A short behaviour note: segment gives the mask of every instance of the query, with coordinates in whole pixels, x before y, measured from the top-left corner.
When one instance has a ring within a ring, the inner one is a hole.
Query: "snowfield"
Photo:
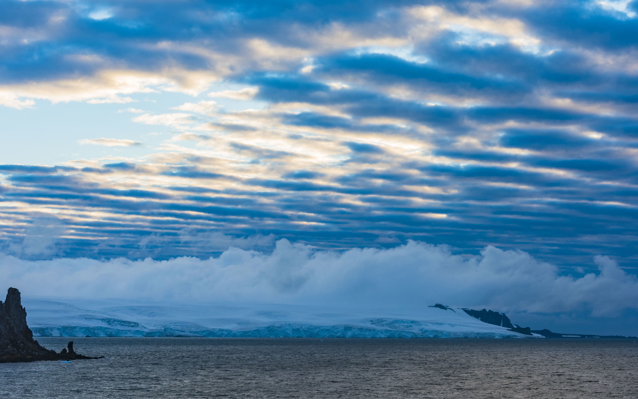
[[[170,305],[150,303],[127,303],[120,301],[67,301],[36,299],[24,299],[28,323],[35,336],[40,337],[62,336],[67,337],[189,337],[252,337],[377,338],[526,338],[527,336],[509,331],[505,328],[484,323],[468,315],[460,309],[450,310],[428,307],[424,307],[417,316],[390,312],[362,313],[355,310],[349,311],[288,305],[214,305],[210,306],[194,305]]]

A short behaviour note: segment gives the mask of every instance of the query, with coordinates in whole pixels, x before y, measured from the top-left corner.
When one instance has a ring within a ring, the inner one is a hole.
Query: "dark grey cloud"
[[[73,61],[69,54],[88,54],[101,56],[112,66],[127,67],[148,71],[159,71],[164,67],[177,65],[192,70],[205,70],[217,66],[207,58],[178,48],[164,49],[153,49],[153,44],[164,41],[200,43],[217,52],[232,54],[243,48],[242,40],[258,37],[266,37],[283,45],[309,47],[313,44],[295,34],[297,28],[317,29],[332,23],[365,24],[375,19],[390,29],[392,25],[392,12],[380,18],[379,11],[421,3],[416,1],[384,1],[366,2],[363,8],[361,1],[341,2],[328,2],[308,1],[301,2],[279,1],[266,4],[249,0],[208,3],[197,0],[155,2],[151,8],[145,0],[133,1],[79,2],[51,1],[22,2],[18,0],[5,0],[0,7],[0,15],[4,16],[3,25],[18,29],[41,29],[50,34],[46,39],[27,44],[19,43],[5,45],[0,60],[5,68],[0,68],[0,82],[13,83],[44,79],[67,78],[90,75],[103,65]],[[101,9],[110,10],[111,18],[98,20],[91,18],[91,13]],[[50,18],[56,15],[64,17],[64,24],[55,24]],[[383,34],[371,28],[367,31],[372,35]]]
[[[530,25],[534,31],[542,37],[559,42],[565,42],[572,45],[589,48],[598,48],[611,51],[624,50],[635,48],[637,44],[636,39],[638,32],[638,21],[634,18],[628,18],[620,12],[604,11],[597,7],[581,2],[566,2],[560,1],[552,3],[552,7],[539,6],[520,14],[519,17]]]
[[[105,163],[104,168],[110,169],[125,170],[134,170],[136,167],[136,165],[131,163],[123,162],[119,162],[121,163],[114,163],[106,164]]]
[[[233,142],[230,145],[236,152],[243,155],[247,155],[254,159],[254,162],[260,162],[260,160],[279,159],[291,156],[292,154],[288,152],[284,151],[272,150],[250,145]]]
[[[534,150],[538,151],[563,150],[572,150],[577,152],[589,147],[594,147],[599,145],[599,140],[594,139],[559,130],[535,130],[513,129],[508,129],[502,137],[500,137],[499,144],[505,147],[510,147]]]
[[[469,73],[461,73],[447,67],[436,67],[429,64],[421,64],[410,62],[395,56],[376,54],[367,54],[363,55],[344,55],[337,57],[323,58],[317,73],[343,77],[345,75],[356,81],[364,81],[380,85],[393,85],[400,84],[407,85],[412,89],[418,89],[425,95],[438,94],[448,96],[471,97],[488,97],[505,102],[526,95],[530,90],[522,81],[494,77],[494,73],[481,76],[473,76],[473,71]]]
[[[9,174],[54,174],[60,171],[74,170],[74,168],[64,167],[54,166],[56,167],[39,166],[23,165],[0,165],[0,173]]]
[[[359,126],[351,120],[347,118],[335,116],[324,115],[311,112],[303,112],[296,114],[284,114],[282,120],[287,124],[295,126],[304,126],[328,129],[359,129]]]
[[[344,144],[353,152],[359,154],[383,154],[385,151],[378,146],[366,143],[348,142]]]
[[[464,43],[462,37],[455,33],[447,33],[423,44],[419,48],[419,52],[426,55],[443,68],[447,68],[473,75],[480,74],[484,76],[503,76],[531,90],[536,88],[540,85],[546,85],[550,84],[554,87],[598,87],[616,77],[607,73],[596,72],[595,66],[581,54],[572,51],[568,48],[556,50],[550,54],[541,56],[523,51],[518,47],[508,43],[504,44],[484,44],[477,46]],[[500,81],[502,85],[507,81]]]
[[[323,174],[315,172],[309,171],[299,170],[301,171],[297,171],[286,174],[283,176],[284,178],[299,179],[314,179],[323,176]]]

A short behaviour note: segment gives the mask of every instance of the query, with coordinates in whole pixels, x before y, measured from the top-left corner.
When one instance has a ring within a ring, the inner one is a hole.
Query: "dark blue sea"
[[[0,364],[0,398],[335,398],[638,398],[638,343],[632,340],[574,340],[386,339],[230,339],[180,338],[74,338],[76,351],[86,355],[104,355],[105,359],[76,361],[69,364],[58,362],[41,362],[18,364]],[[45,347],[58,350],[65,347],[70,338],[40,338]]]

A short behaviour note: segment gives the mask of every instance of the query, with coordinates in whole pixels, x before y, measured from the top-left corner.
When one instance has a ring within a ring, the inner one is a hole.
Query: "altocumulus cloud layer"
[[[66,271],[83,264],[91,270],[164,268],[170,274],[172,265],[187,264],[186,271],[223,261],[178,258],[167,263],[129,262],[115,259],[239,256],[267,265],[277,239],[344,253],[320,252],[302,262],[317,275],[311,279],[290,263],[291,279],[277,291],[261,279],[266,295],[285,296],[284,286],[305,297],[334,269],[313,269],[320,258],[341,262],[346,256],[373,254],[374,250],[347,252],[353,248],[392,248],[412,240],[453,246],[454,252],[475,255],[488,246],[526,250],[540,261],[489,248],[478,265],[511,265],[547,291],[528,291],[536,301],[544,298],[538,310],[588,307],[596,313],[620,308],[621,296],[598,305],[587,302],[604,290],[620,294],[632,284],[638,221],[637,61],[638,11],[632,1],[300,1],[155,1],[21,1],[7,0],[0,2],[0,105],[27,112],[46,104],[85,102],[97,108],[121,104],[120,115],[129,115],[131,127],[154,127],[164,135],[158,145],[149,145],[143,137],[86,136],[82,148],[102,147],[116,151],[144,148],[148,155],[136,158],[119,151],[100,159],[80,155],[58,165],[0,164],[0,250],[6,254],[2,265],[61,265]],[[449,255],[446,262],[466,271],[444,275],[456,282],[475,282],[474,299],[489,289],[489,278],[510,275],[481,266],[486,279],[469,279],[473,265]],[[187,93],[191,100],[164,107],[143,102],[144,96],[164,97]],[[595,278],[585,273],[596,270],[591,258],[600,255],[612,256],[630,274],[624,275],[608,258],[596,258],[604,273]],[[513,302],[531,311],[534,306],[491,297],[466,301],[505,306]],[[385,253],[439,253],[413,244]],[[39,264],[14,260],[65,258],[114,259],[107,262],[61,259]],[[419,262],[407,262],[396,273],[417,273]],[[546,261],[577,277],[557,277]],[[211,276],[231,278],[213,266]],[[407,293],[419,289],[406,277]],[[343,262],[344,273],[355,273]],[[295,246],[290,254],[304,252]]]
[[[568,318],[579,313],[597,318],[614,317],[638,308],[638,278],[624,273],[612,259],[600,256],[593,259],[599,271],[577,278],[560,275],[555,266],[539,261],[520,251],[505,251],[488,246],[477,257],[462,257],[451,253],[447,247],[413,242],[391,249],[352,249],[344,252],[316,251],[307,246],[280,240],[270,254],[234,248],[225,251],[217,258],[201,259],[184,257],[165,261],[116,259],[104,261],[83,258],[40,261],[28,261],[9,256],[0,256],[0,281],[6,284],[23,287],[25,295],[52,298],[111,298],[192,304],[221,303],[279,304],[306,305],[392,314],[397,311],[417,317],[425,306],[438,302],[458,306],[494,308],[519,314],[517,322],[525,321],[525,313],[540,315],[558,314]],[[625,324],[622,332],[635,333],[633,324]],[[541,318],[545,326],[553,321],[546,316]]]

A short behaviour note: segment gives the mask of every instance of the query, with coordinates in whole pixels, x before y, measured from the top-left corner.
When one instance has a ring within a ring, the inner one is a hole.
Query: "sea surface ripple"
[[[74,338],[76,351],[86,355],[104,355],[105,359],[73,362],[69,364],[57,362],[40,362],[20,364],[0,364],[0,398],[202,398],[231,397],[254,398],[273,397],[290,398],[638,398],[638,343],[632,340],[408,339],[240,339],[176,338]],[[59,350],[67,344],[69,338],[39,338],[45,347]]]

